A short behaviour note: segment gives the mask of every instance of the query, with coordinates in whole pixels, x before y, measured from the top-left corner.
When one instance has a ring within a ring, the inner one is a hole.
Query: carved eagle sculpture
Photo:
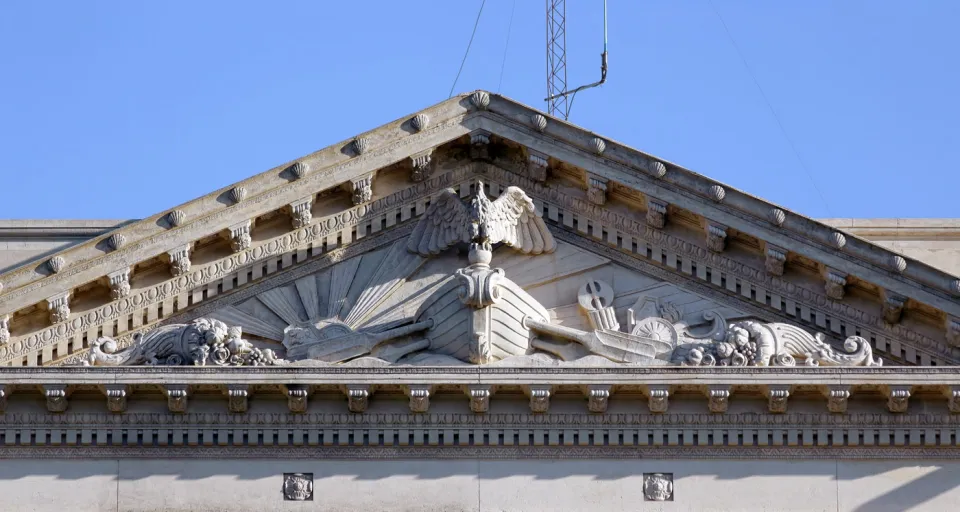
[[[543,220],[537,213],[532,199],[518,187],[507,187],[495,201],[490,201],[483,192],[483,184],[478,182],[476,193],[468,205],[463,203],[454,189],[447,189],[434,199],[410,236],[407,247],[408,251],[425,256],[435,255],[460,242],[470,243],[473,250],[491,251],[494,244],[501,242],[526,254],[550,253],[556,249],[556,242]]]

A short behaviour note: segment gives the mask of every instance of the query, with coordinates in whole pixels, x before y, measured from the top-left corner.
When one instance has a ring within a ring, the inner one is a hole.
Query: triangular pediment
[[[586,332],[593,328],[575,293],[591,277],[614,286],[616,316],[627,332],[626,308],[642,294],[671,303],[710,304],[704,311],[717,311],[729,322],[740,318],[795,326],[810,333],[821,332],[835,345],[850,337],[863,337],[889,362],[908,364],[956,364],[960,285],[956,278],[667,162],[655,158],[500,97],[480,92],[461,96],[117,230],[43,260],[0,274],[0,363],[13,366],[75,363],[85,358],[92,343],[105,335],[127,344],[133,334],[202,317],[218,318],[240,327],[257,343],[282,343],[285,329],[334,317],[355,330],[387,329],[415,320],[415,297],[463,267],[464,255],[452,252],[414,264],[405,259],[404,241],[437,195],[452,186],[462,198],[470,197],[481,179],[495,198],[507,186],[519,186],[532,200],[559,244],[555,254],[530,256],[499,249],[494,263],[550,313],[548,321]]]

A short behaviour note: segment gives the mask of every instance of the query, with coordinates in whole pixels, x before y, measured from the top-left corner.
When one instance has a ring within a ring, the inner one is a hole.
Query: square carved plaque
[[[673,473],[644,473],[643,478],[644,501],[674,501],[674,496]]]
[[[283,495],[285,501],[312,501],[314,488],[313,485],[313,473],[284,473],[283,478]]]

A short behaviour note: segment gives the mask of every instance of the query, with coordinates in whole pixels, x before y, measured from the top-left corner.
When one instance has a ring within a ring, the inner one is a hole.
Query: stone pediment
[[[826,365],[844,353],[845,339],[864,339],[864,345],[851,347],[861,363],[874,361],[861,353],[868,348],[895,364],[955,364],[959,360],[957,278],[685,170],[499,97],[480,92],[454,99],[64,251],[48,259],[0,274],[0,363],[14,366],[88,361],[91,348],[117,356],[138,335],[162,332],[181,338],[190,323],[201,318],[242,329],[243,338],[224,331],[220,337],[234,342],[233,353],[255,347],[282,359],[341,364],[362,359],[371,364],[551,364],[560,363],[673,364],[754,357],[768,339],[771,359],[784,353],[802,363],[810,353]],[[463,199],[474,197],[481,179],[494,199],[515,185],[531,198],[537,215],[556,240],[556,250],[548,254],[523,254],[510,247],[496,248],[490,271],[503,268],[502,288],[514,310],[482,313],[459,298],[457,275],[473,274],[463,239],[430,257],[406,250],[412,231],[448,187]],[[612,306],[584,307],[580,290],[610,287]],[[478,334],[498,337],[460,346],[454,344]],[[153,362],[155,350],[141,353],[136,363]]]

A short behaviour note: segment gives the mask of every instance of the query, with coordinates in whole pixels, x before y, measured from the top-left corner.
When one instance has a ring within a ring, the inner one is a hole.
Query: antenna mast
[[[547,42],[546,46],[547,68],[547,110],[548,114],[568,120],[576,92],[601,85],[605,82],[607,71],[607,4],[605,0],[603,5],[604,31],[603,53],[601,55],[601,77],[599,81],[568,90],[567,85],[566,46],[566,23],[565,0],[546,0],[546,28]]]

